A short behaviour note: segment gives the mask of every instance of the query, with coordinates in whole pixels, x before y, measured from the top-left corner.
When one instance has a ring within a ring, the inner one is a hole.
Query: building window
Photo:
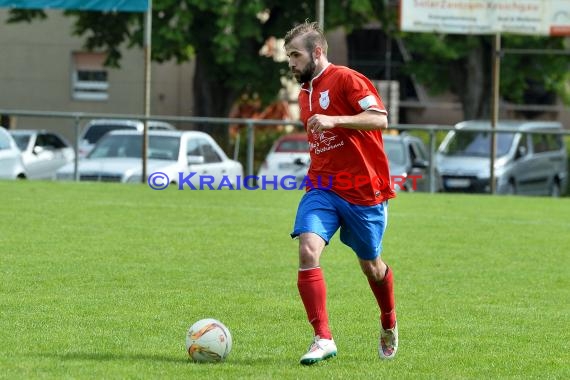
[[[72,82],[72,97],[76,100],[85,100],[89,101],[94,100],[99,101],[108,99],[108,91],[109,87],[108,78],[108,74],[104,64],[106,57],[105,53],[83,52],[74,52],[72,57],[73,61]]]

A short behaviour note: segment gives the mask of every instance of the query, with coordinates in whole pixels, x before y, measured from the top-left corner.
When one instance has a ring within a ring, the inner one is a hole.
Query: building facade
[[[83,47],[84,38],[72,36],[73,18],[63,16],[63,11],[46,11],[49,18],[28,23],[6,24],[8,9],[0,9],[0,109],[116,114],[144,114],[145,65],[143,48],[122,48],[121,68],[111,68],[104,66],[105,52],[87,52]],[[173,62],[160,64],[151,63],[151,115],[192,116],[192,95],[193,62],[180,65]],[[47,129],[59,132],[70,139],[74,138],[74,120],[58,118],[14,117],[2,115],[2,126],[17,129]]]

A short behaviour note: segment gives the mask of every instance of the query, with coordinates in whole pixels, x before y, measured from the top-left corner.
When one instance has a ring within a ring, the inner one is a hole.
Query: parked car
[[[420,138],[404,133],[397,135],[383,134],[384,149],[389,161],[390,173],[392,177],[392,182],[396,191],[430,191],[429,153],[424,143]],[[439,180],[436,172],[434,190],[439,190]]]
[[[93,148],[97,141],[103,137],[108,132],[121,129],[143,131],[144,123],[138,120],[112,119],[95,119],[88,122],[85,127],[81,136],[78,151],[79,157],[86,157]],[[148,123],[148,130],[177,130],[174,126],[169,123],[161,121],[150,120]]]
[[[75,157],[75,153],[73,147],[63,137],[56,133],[40,130],[9,130],[22,154],[23,161],[28,179],[55,179],[55,174],[58,169],[68,163],[73,161]]]
[[[388,156],[391,174],[393,178],[396,190],[413,191],[429,191],[429,156],[422,140],[416,137],[404,133],[399,135],[383,135],[384,147]],[[259,177],[264,176],[281,178],[285,176],[294,176],[298,184],[302,182],[308,170],[310,162],[309,146],[306,133],[295,133],[283,136],[276,141],[272,147],[258,173]],[[438,184],[436,175],[436,190]]]
[[[25,179],[27,176],[23,161],[21,152],[18,148],[16,143],[8,131],[4,128],[0,126],[0,178],[7,179]]]
[[[203,132],[195,131],[155,131],[148,131],[147,166],[147,176],[150,177],[153,173],[160,172],[167,175],[169,183],[178,183],[181,175],[185,178],[193,172],[190,182],[196,186],[200,185],[201,178],[209,177],[214,180],[210,183],[216,187],[222,182],[237,185],[243,177],[243,168],[241,164],[228,158],[224,152],[211,136]],[[78,173],[80,181],[94,181],[132,183],[140,183],[142,178],[142,132],[133,130],[117,130],[108,133],[99,141],[89,155],[78,162]],[[61,167],[57,174],[57,180],[74,180],[74,163]]]
[[[280,179],[286,176],[294,176],[302,180],[306,175],[310,161],[309,146],[306,133],[292,133],[279,137],[272,146],[258,172],[258,177],[271,177],[276,176]]]
[[[562,131],[563,127],[559,122],[539,121],[499,121],[497,128],[511,128],[513,132],[496,133],[497,146],[494,167],[497,194],[519,194],[560,196],[566,188],[568,179],[567,152],[562,136],[548,132]],[[465,192],[490,192],[490,174],[491,126],[489,121],[464,121],[455,126],[456,130],[449,132],[440,145],[437,155],[437,165],[442,176],[444,191]],[[480,131],[475,129],[485,129]]]

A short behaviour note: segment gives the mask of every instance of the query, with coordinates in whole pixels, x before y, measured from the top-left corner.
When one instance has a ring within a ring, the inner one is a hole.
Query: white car
[[[191,188],[190,183],[197,189],[213,187],[218,188],[220,184],[231,185],[235,188],[243,182],[243,166],[238,162],[230,159],[210,135],[197,131],[148,131],[147,163],[147,177],[144,181],[152,187],[179,183],[183,188]],[[79,160],[77,171],[80,181],[94,181],[132,183],[142,183],[142,131],[116,130],[105,135],[86,158]],[[57,180],[74,180],[74,164],[70,163],[57,171]]]
[[[11,179],[23,179],[27,177],[25,168],[23,162],[21,153],[16,144],[16,143],[6,129],[0,126],[0,178]]]
[[[75,153],[73,147],[61,136],[56,133],[40,130],[10,130],[10,133],[21,151],[24,165],[26,169],[27,178],[32,179],[55,179],[55,174],[57,170],[68,163],[73,161],[75,157]]]
[[[86,157],[93,148],[99,139],[100,139],[107,133],[114,130],[132,130],[143,131],[144,125],[142,121],[138,120],[114,119],[95,119],[88,122],[85,127],[81,136],[78,151],[79,157]],[[150,120],[148,122],[148,130],[177,130],[174,126],[169,123],[160,121]]]
[[[298,181],[302,181],[307,173],[310,162],[309,144],[306,133],[292,133],[283,136],[276,140],[265,159],[258,173],[259,178],[268,178],[272,179],[275,175],[280,182],[286,176],[294,176]]]

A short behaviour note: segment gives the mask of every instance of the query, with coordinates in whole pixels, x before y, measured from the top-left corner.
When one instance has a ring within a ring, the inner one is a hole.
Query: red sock
[[[381,314],[381,324],[384,329],[390,329],[394,327],[396,321],[395,302],[393,287],[393,276],[391,268],[388,267],[384,278],[381,283],[377,283],[369,279],[368,281],[380,308]]]
[[[326,308],[326,286],[321,268],[314,268],[307,270],[300,270],[298,273],[298,289],[307,314],[308,319],[314,329],[314,333],[324,339],[332,339],[332,335],[329,328],[328,321],[328,316]]]

